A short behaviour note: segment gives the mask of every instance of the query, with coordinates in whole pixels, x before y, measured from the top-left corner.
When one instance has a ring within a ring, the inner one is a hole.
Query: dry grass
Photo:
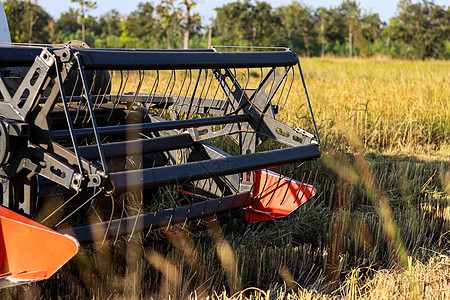
[[[411,61],[347,59],[321,59],[303,59],[302,64],[322,140],[324,155],[319,162],[316,186],[320,194],[286,221],[258,224],[247,226],[237,221],[202,232],[185,232],[157,243],[138,241],[121,249],[99,246],[93,249],[93,256],[84,251],[67,267],[51,280],[40,284],[1,291],[5,298],[41,297],[50,298],[70,295],[75,298],[121,298],[262,299],[448,299],[450,295],[450,104],[450,61]],[[289,102],[278,118],[290,125],[311,130],[301,83],[297,75]],[[159,234],[170,236],[166,231]]]
[[[342,124],[346,131],[352,130],[360,135],[366,150],[394,154],[413,155],[417,154],[438,157],[450,157],[450,82],[447,77],[450,72],[450,61],[406,61],[366,59],[331,59],[303,59],[302,63],[315,114],[322,136],[323,147],[333,149],[345,147],[341,140],[346,132],[341,132],[336,124]],[[293,91],[288,107],[281,119],[290,125],[306,125],[304,110],[299,108],[304,102],[301,83],[297,81],[296,87]]]
[[[315,58],[302,58],[301,62],[316,119],[322,139],[322,149],[349,151],[347,142],[345,144],[345,135],[352,131],[358,134],[362,141],[364,150],[393,155],[411,155],[437,158],[450,157],[450,83],[448,76],[450,69],[450,61],[412,61],[377,59],[351,59],[330,57],[325,59]],[[149,71],[139,75],[137,71],[128,73],[116,71],[113,76],[112,92],[132,92],[136,91],[189,96],[195,92],[195,96],[224,99],[224,94],[214,79],[210,85],[211,74],[203,71],[196,86],[198,71],[186,72],[181,70],[173,73],[169,71]],[[295,79],[286,105],[276,118],[293,127],[300,127],[313,132],[302,84],[299,73],[295,70]],[[242,87],[256,88],[260,80],[259,70],[238,69],[233,71]],[[139,87],[139,78],[143,79],[143,84]],[[278,100],[278,94],[273,99]]]
[[[327,294],[312,290],[302,288],[299,284],[289,292],[287,286],[283,286],[276,290],[268,290],[264,291],[256,288],[249,288],[243,291],[230,296],[223,293],[208,297],[206,299],[226,300],[230,299],[252,299],[257,300],[274,299],[278,300],[285,299],[293,300],[302,299],[314,300],[329,299],[426,299],[449,299],[450,295],[450,257],[446,256],[435,256],[426,263],[417,262],[409,265],[408,269],[404,270],[385,270],[375,271],[373,277],[368,279],[361,276],[361,269],[356,269],[352,270],[345,280],[340,288],[332,293]]]

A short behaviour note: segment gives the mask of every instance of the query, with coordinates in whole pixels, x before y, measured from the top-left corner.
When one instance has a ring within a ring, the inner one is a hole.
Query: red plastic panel
[[[255,222],[270,220],[285,217],[291,213],[309,199],[315,195],[316,190],[312,185],[300,182],[268,170],[258,170],[254,172],[254,183],[252,193],[253,201],[250,207],[244,209],[244,215],[246,221]]]
[[[78,252],[79,245],[77,240],[70,236],[61,234],[25,217],[0,206],[0,279],[6,279],[14,283],[24,282],[47,279]]]

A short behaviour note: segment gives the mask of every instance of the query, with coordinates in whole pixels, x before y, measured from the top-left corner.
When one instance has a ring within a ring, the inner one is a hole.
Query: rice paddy
[[[161,238],[158,242],[135,240],[116,248],[97,244],[80,252],[71,262],[48,281],[0,291],[2,299],[27,298],[132,299],[149,298],[174,299],[338,299],[449,299],[450,292],[450,61],[402,61],[382,59],[348,59],[328,57],[300,59],[321,138],[323,155],[318,164],[317,196],[285,220],[247,225],[235,220],[226,224],[211,224],[202,231],[189,232],[176,228],[159,232]],[[312,131],[300,78],[296,76],[287,105],[277,118],[289,125]]]

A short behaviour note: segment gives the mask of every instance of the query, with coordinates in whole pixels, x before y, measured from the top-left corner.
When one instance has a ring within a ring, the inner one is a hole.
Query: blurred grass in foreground
[[[352,270],[350,274],[347,276],[339,290],[332,294],[326,294],[313,290],[305,289],[298,285],[293,288],[288,292],[286,286],[276,291],[267,290],[265,291],[255,288],[250,288],[243,292],[237,293],[230,297],[223,293],[209,297],[209,299],[225,300],[230,299],[238,299],[245,298],[257,300],[270,299],[278,300],[285,299],[296,300],[357,299],[448,299],[450,296],[450,289],[449,285],[450,275],[450,258],[447,256],[435,256],[429,260],[426,264],[419,262],[409,265],[408,269],[404,270],[386,270],[374,271],[374,275],[369,279],[364,279],[360,274],[365,271],[358,268]]]
[[[59,297],[133,299],[143,298],[202,299],[335,299],[448,299],[450,295],[450,86],[448,78],[450,63],[443,61],[410,61],[347,59],[302,59],[302,65],[323,144],[323,157],[319,160],[316,186],[319,194],[286,220],[247,225],[237,220],[224,225],[212,224],[203,232],[187,232],[178,228],[158,232],[163,242],[150,242],[137,239],[117,247],[97,244],[81,253],[49,281],[1,291],[3,298],[55,298]],[[289,125],[312,130],[298,73],[288,104],[278,117]]]

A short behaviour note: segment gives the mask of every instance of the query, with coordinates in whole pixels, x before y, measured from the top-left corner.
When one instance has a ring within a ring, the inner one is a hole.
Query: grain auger
[[[315,194],[314,175],[310,167],[320,155],[317,128],[313,134],[301,129],[289,127],[275,118],[285,107],[296,76],[303,79],[297,55],[288,49],[250,52],[219,52],[216,48],[205,50],[92,49],[82,45],[51,45],[44,47],[0,46],[0,188],[2,192],[0,212],[0,272],[3,286],[48,278],[76,253],[80,243],[109,242],[139,234],[144,236],[159,228],[191,226],[195,223],[240,216],[247,222],[257,222],[285,217]],[[314,122],[309,98],[304,106]]]

